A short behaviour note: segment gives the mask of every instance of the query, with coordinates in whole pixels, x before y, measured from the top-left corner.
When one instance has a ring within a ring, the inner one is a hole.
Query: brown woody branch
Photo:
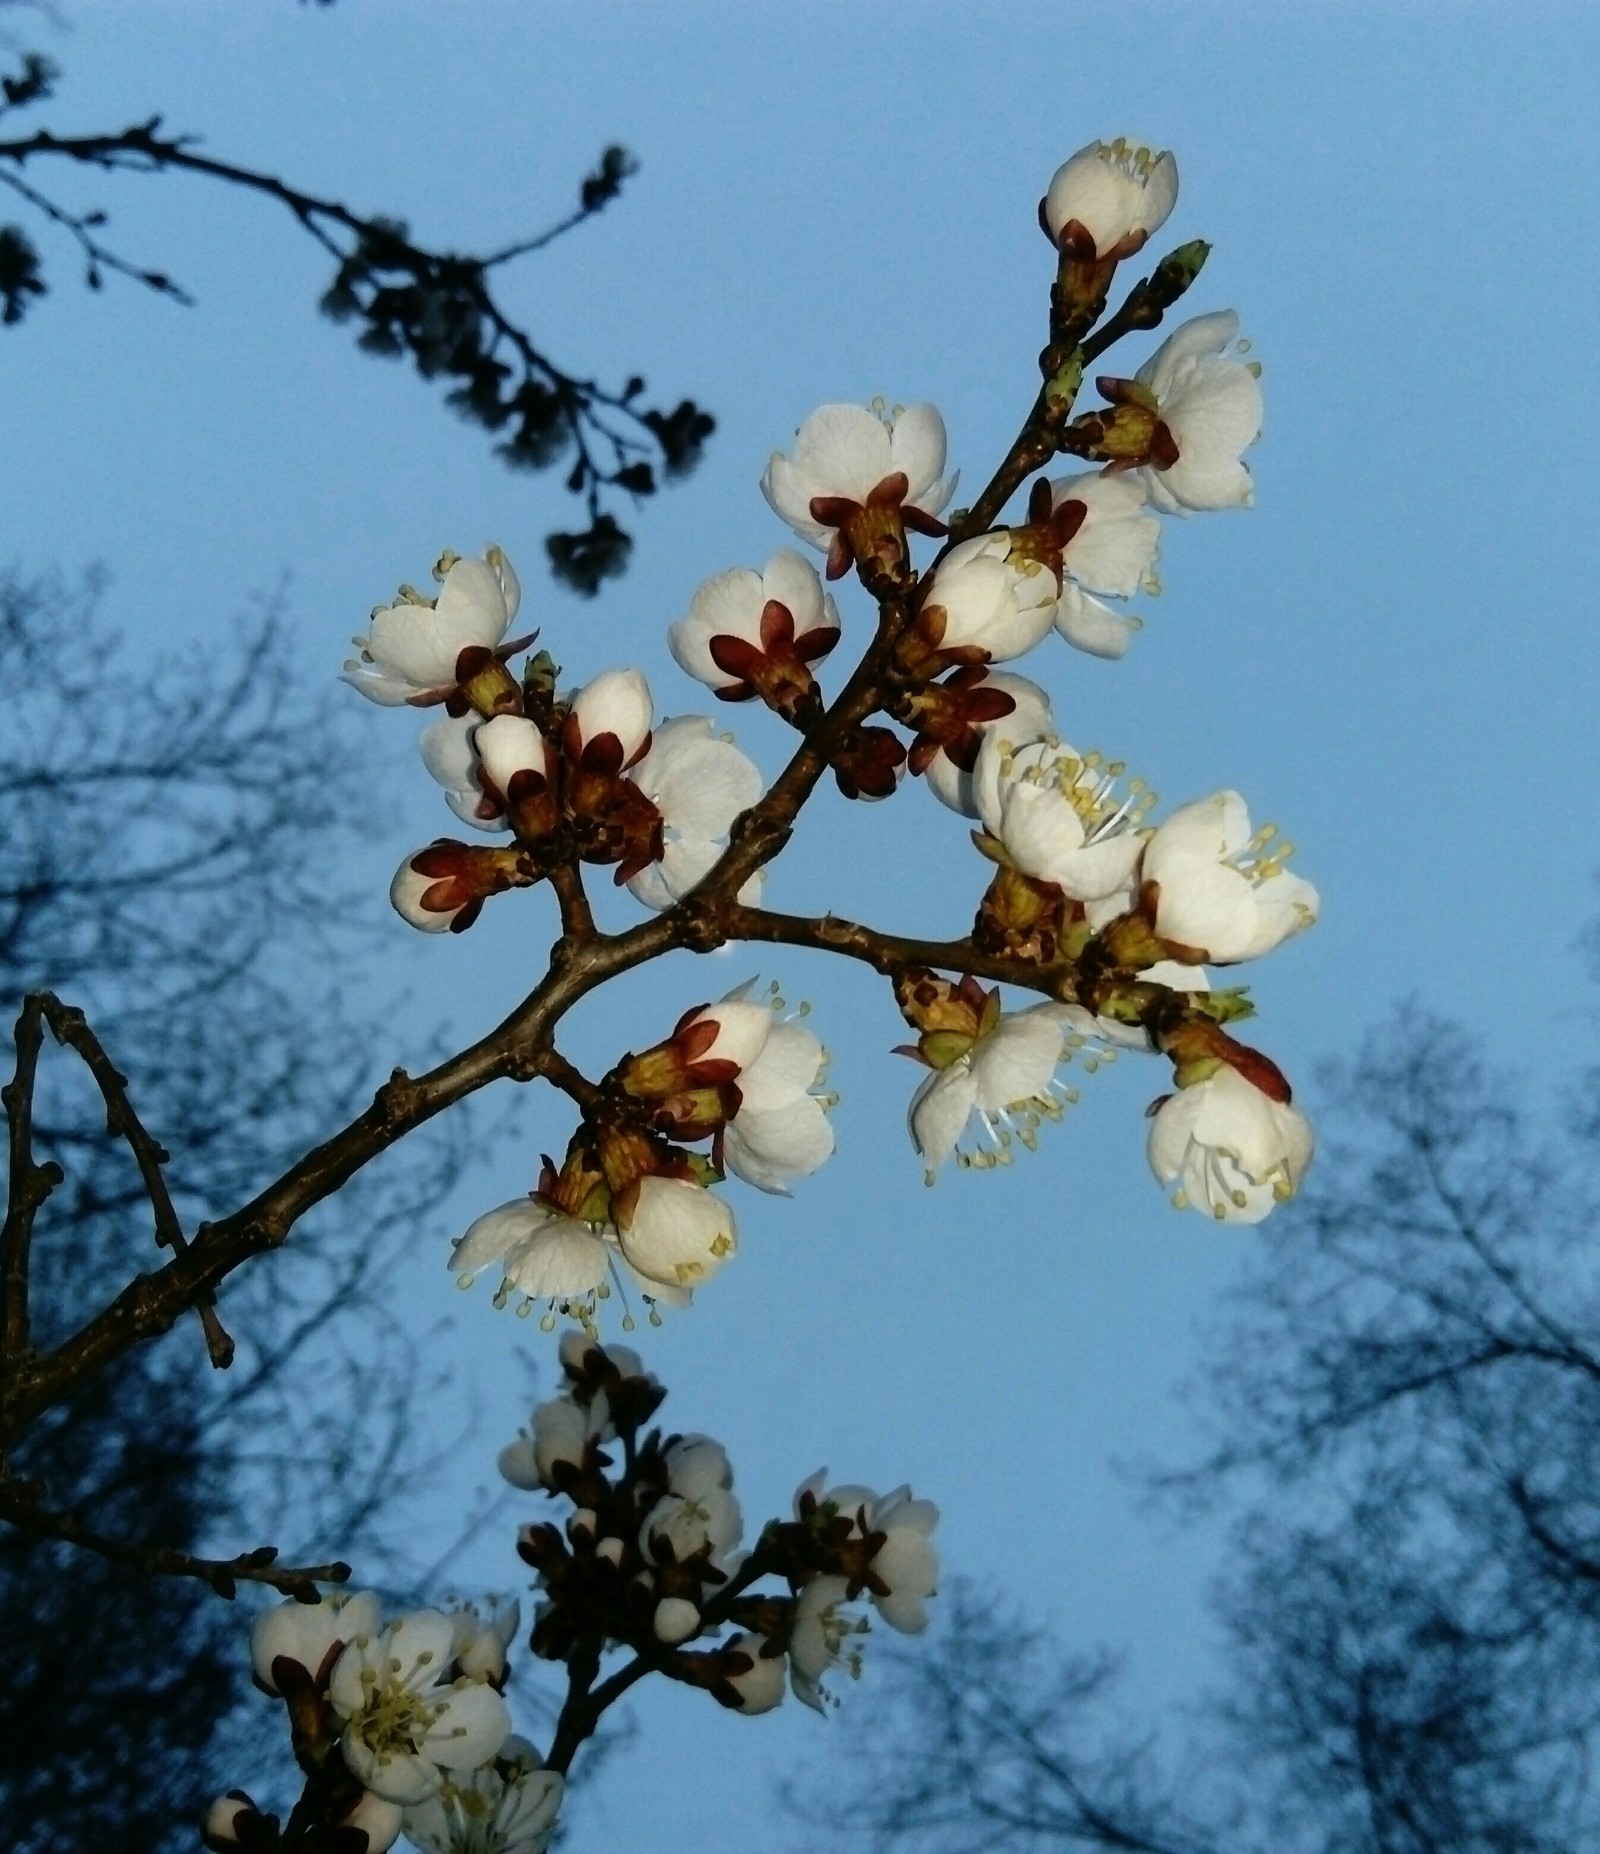
[[[888,933],[837,916],[805,917],[734,904],[721,906],[714,912],[718,928],[726,939],[787,945],[857,959],[887,977],[909,966],[922,966],[991,979],[1058,997],[1063,979],[1077,969],[1070,964],[1044,965],[1009,954],[984,952],[968,938],[952,941],[932,941]]]
[[[99,1533],[74,1513],[44,1507],[39,1483],[31,1481],[0,1481],[0,1519],[35,1537],[62,1541],[152,1574],[194,1578],[208,1584],[218,1594],[231,1600],[240,1582],[262,1584],[305,1601],[316,1601],[318,1584],[347,1582],[352,1568],[341,1560],[313,1566],[277,1565],[277,1547],[263,1546],[226,1560],[205,1558],[167,1547],[131,1543]]]
[[[80,1009],[64,1004],[50,993],[35,994],[57,1043],[72,1048],[89,1070],[105,1102],[108,1130],[127,1141],[152,1208],[157,1244],[180,1256],[188,1245],[162,1170],[170,1155],[145,1129],[129,1101],[125,1077],[117,1070]],[[208,1293],[195,1302],[213,1368],[224,1369],[231,1365],[235,1351],[234,1342],[221,1323],[212,1297]]]
[[[8,1120],[9,1160],[7,1213],[0,1237],[0,1293],[3,1297],[3,1356],[7,1362],[17,1361],[29,1346],[29,1271],[32,1231],[39,1210],[64,1174],[56,1163],[36,1164],[32,1151],[33,1097],[43,1029],[43,1000],[37,993],[26,998],[15,1027],[16,1064],[12,1080],[0,1092]]]

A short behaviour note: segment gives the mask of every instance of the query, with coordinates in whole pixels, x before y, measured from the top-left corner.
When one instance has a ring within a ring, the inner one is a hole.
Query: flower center
[[[1124,789],[1125,762],[1107,760],[1097,750],[1080,756],[1053,738],[1036,748],[1013,749],[1009,742],[1002,742],[1001,777],[1053,792],[1069,804],[1083,823],[1086,843],[1096,843],[1118,833],[1140,829],[1157,800],[1157,795],[1137,776],[1126,779]]]
[[[1230,859],[1230,865],[1254,885],[1258,886],[1282,873],[1296,846],[1291,841],[1279,839],[1277,827],[1268,822],[1259,828],[1240,852]]]
[[[362,1676],[367,1692],[366,1703],[356,1725],[357,1734],[381,1764],[397,1756],[414,1756],[442,1709],[408,1686],[400,1675],[401,1662],[391,1659],[386,1677],[367,1669]]]
[[[1157,151],[1145,146],[1132,144],[1125,137],[1118,137],[1114,142],[1098,142],[1096,152],[1100,159],[1124,177],[1142,186],[1147,186],[1159,158]]]

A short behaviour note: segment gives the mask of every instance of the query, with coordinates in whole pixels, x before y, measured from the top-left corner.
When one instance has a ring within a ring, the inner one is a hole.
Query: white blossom
[[[1029,877],[1055,884],[1071,899],[1090,903],[1126,889],[1144,848],[1143,815],[1150,798],[1140,781],[1130,781],[1125,795],[1119,788],[1121,766],[1108,766],[1096,755],[1085,755],[1050,737],[1019,744],[1000,727],[989,731],[980,747],[973,789],[987,833],[1001,848],[1010,865]]]
[[[342,1820],[340,1827],[361,1830],[367,1837],[366,1854],[384,1854],[395,1844],[403,1830],[405,1812],[401,1805],[369,1790],[364,1792],[354,1807]]]
[[[503,1273],[497,1305],[514,1292],[550,1305],[542,1325],[551,1330],[557,1310],[581,1321],[585,1340],[593,1334],[595,1303],[608,1296],[611,1284],[635,1286],[647,1301],[677,1306],[688,1304],[688,1290],[732,1253],[735,1240],[731,1210],[697,1184],[683,1180],[647,1177],[632,1188],[626,1222],[588,1222],[534,1196],[514,1200],[480,1216],[454,1244],[449,1266],[461,1286],[469,1286],[479,1270],[498,1260]],[[711,1200],[704,1206],[665,1186]],[[637,1224],[639,1204],[645,1206],[642,1225]]]
[[[904,1633],[922,1632],[927,1622],[925,1599],[936,1591],[940,1562],[929,1541],[940,1515],[934,1502],[913,1497],[908,1487],[902,1487],[874,1502],[869,1515],[869,1531],[884,1533],[884,1540],[869,1562],[873,1575],[887,1586],[887,1594],[870,1591],[872,1602],[888,1625]]]
[[[859,1677],[863,1660],[857,1638],[865,1633],[868,1626],[859,1613],[846,1606],[849,1585],[843,1576],[823,1575],[808,1580],[799,1593],[789,1639],[790,1683],[796,1697],[819,1712],[838,1700],[821,1683],[834,1669],[841,1669],[853,1679]]]
[[[819,1039],[796,1020],[774,1020],[761,1050],[736,1078],[741,1105],[723,1133],[723,1158],[729,1171],[751,1185],[774,1194],[788,1195],[792,1179],[811,1174],[829,1159],[835,1148],[835,1135],[825,1110],[835,1097],[814,1091],[824,1073],[828,1057]]]
[[[506,714],[495,716],[477,725],[472,742],[483,775],[502,797],[510,794],[512,783],[519,773],[529,772],[548,782],[553,781],[555,770],[555,751],[533,721],[524,717]]]
[[[837,606],[812,565],[794,550],[784,548],[773,555],[760,573],[744,568],[735,568],[703,581],[692,598],[688,615],[668,628],[669,649],[681,668],[725,699],[741,699],[756,693],[762,681],[772,676],[781,665],[805,665],[824,657],[837,641],[840,627]]]
[[[623,1378],[642,1378],[659,1389],[659,1382],[652,1373],[646,1371],[640,1353],[632,1347],[615,1341],[609,1341],[603,1345],[593,1335],[578,1329],[568,1329],[561,1336],[557,1348],[559,1361],[569,1375],[580,1375],[590,1354],[597,1351]],[[608,1428],[605,1432],[608,1438],[612,1433]]]
[[[231,1790],[215,1799],[208,1808],[202,1827],[202,1837],[210,1848],[217,1849],[241,1845],[239,1830],[242,1818],[259,1817],[260,1812],[250,1797],[242,1790]]]
[[[1306,1117],[1286,1101],[1275,1100],[1227,1063],[1205,1080],[1184,1087],[1165,1099],[1152,1117],[1146,1154],[1159,1183],[1178,1186],[1173,1201],[1179,1208],[1192,1207],[1222,1222],[1257,1223],[1296,1189],[1313,1153],[1314,1139]]]
[[[422,759],[430,776],[444,788],[446,803],[461,821],[476,829],[492,832],[506,829],[505,817],[497,802],[487,797],[483,789],[479,757],[474,747],[474,737],[484,724],[477,714],[440,718],[424,729],[418,741]]]
[[[998,530],[960,543],[945,557],[929,581],[918,624],[925,627],[936,615],[940,630],[937,647],[944,652],[981,652],[983,661],[1000,662],[1016,659],[1036,646],[1053,625],[1059,593],[1053,572],[1044,564],[1015,550],[1010,530]]]
[[[763,476],[761,488],[772,509],[806,542],[827,550],[839,525],[814,511],[813,503],[843,502],[864,506],[875,494],[900,488],[894,479],[904,478],[904,487],[897,499],[902,512],[937,518],[955,490],[956,474],[945,475],[946,429],[938,410],[928,403],[889,409],[879,401],[871,407],[854,404],[826,404],[809,415],[798,431],[792,458],[774,451]]]
[[[407,857],[398,868],[391,882],[389,894],[391,904],[404,921],[420,931],[435,934],[449,932],[455,921],[464,915],[473,904],[470,898],[452,906],[429,906],[430,899],[436,899],[444,889],[445,879],[434,874],[421,872],[414,866],[417,858],[426,855],[426,850]]]
[[[1178,452],[1177,461],[1164,470],[1150,464],[1139,471],[1153,506],[1166,514],[1249,506],[1253,501],[1253,483],[1241,454],[1259,435],[1264,407],[1255,366],[1224,355],[1223,351],[1238,335],[1239,319],[1234,311],[1223,311],[1192,319],[1173,332],[1138,372],[1136,380],[1150,392]]]
[[[667,1447],[664,1453],[669,1489],[675,1494],[691,1499],[712,1491],[732,1488],[734,1472],[723,1444],[708,1436],[691,1433],[679,1437]]]
[[[463,1603],[449,1613],[456,1631],[451,1654],[462,1674],[472,1678],[485,1678],[495,1685],[502,1685],[506,1670],[506,1652],[517,1632],[522,1614],[518,1600],[493,1596],[488,1599],[483,1614],[474,1603]]]
[[[639,1543],[646,1560],[653,1564],[665,1561],[681,1563],[709,1547],[709,1562],[721,1568],[742,1539],[742,1513],[738,1500],[727,1487],[711,1486],[691,1496],[669,1492],[652,1507],[641,1525]]]
[[[337,1590],[323,1593],[318,1602],[307,1604],[291,1598],[271,1606],[256,1617],[251,1630],[250,1647],[253,1672],[258,1683],[270,1694],[279,1690],[272,1671],[274,1661],[281,1657],[300,1666],[313,1680],[324,1674],[331,1663],[331,1653],[357,1637],[375,1636],[382,1627],[380,1601],[375,1593]]]
[[[721,1062],[730,1064],[736,1078],[760,1058],[776,1023],[771,1008],[765,1002],[749,1002],[748,994],[755,980],[747,980],[718,1002],[704,1007],[686,1018],[675,1033],[674,1041],[691,1043],[694,1049],[693,1063]],[[704,1041],[705,1030],[714,1032],[709,1042]]]
[[[994,1022],[951,1062],[935,1071],[918,1087],[910,1105],[908,1121],[912,1142],[924,1160],[926,1180],[931,1184],[938,1168],[954,1150],[971,1117],[976,1114],[991,1142],[989,1150],[966,1162],[982,1165],[1008,1161],[1014,1129],[1021,1128],[1029,1144],[1040,1113],[1055,1116],[1061,1111],[1048,1090],[1063,1053],[1062,1007],[1047,1002],[1016,1013],[996,1012]]]
[[[629,776],[662,815],[663,856],[627,881],[630,892],[645,905],[664,911],[689,892],[721,858],[732,822],[762,796],[760,770],[730,740],[714,735],[709,719],[687,715],[665,722],[656,732],[650,748]],[[760,898],[760,873],[742,885],[737,899],[750,905]]]
[[[996,719],[975,724],[978,745],[998,729],[1014,742],[1048,736],[1054,729],[1049,697],[1039,685],[1016,673],[1000,670],[986,670],[978,687],[997,689],[1013,699],[1013,711]],[[941,746],[926,765],[923,775],[930,790],[943,804],[963,815],[974,818],[980,817],[980,807],[975,788],[976,764],[970,771],[957,764]],[[998,760],[991,766],[991,777],[998,777]]]
[[[793,1512],[796,1519],[806,1519],[812,1511],[824,1506],[833,1506],[838,1516],[849,1521],[848,1537],[861,1537],[869,1528],[869,1515],[879,1499],[874,1490],[861,1484],[843,1483],[829,1487],[827,1468],[818,1469],[799,1484],[793,1499]]]
[[[1314,886],[1284,868],[1294,846],[1279,839],[1274,826],[1253,831],[1247,804],[1237,792],[1225,790],[1177,810],[1157,828],[1146,847],[1141,868],[1141,880],[1158,884],[1155,930],[1164,939],[1200,952],[1213,963],[1231,963],[1258,957],[1316,921],[1321,901]]]
[[[1159,545],[1160,523],[1148,510],[1145,483],[1136,473],[1113,476],[1090,473],[1055,480],[1050,485],[1053,510],[1060,511],[1074,503],[1083,510],[1082,521],[1062,551],[1063,583],[1053,616],[1054,627],[1069,644],[1092,655],[1113,659],[1124,655],[1141,622],[1135,615],[1120,613],[1090,594],[1126,599],[1154,585],[1154,564]]]
[[[404,1833],[423,1854],[543,1854],[554,1829],[565,1789],[561,1774],[541,1767],[534,1746],[516,1734],[507,1738],[495,1760],[471,1771],[453,1773],[446,1778],[437,1794],[405,1810]]]
[[[610,762],[606,769],[614,772],[635,762],[649,742],[654,706],[646,678],[636,668],[604,671],[578,690],[571,699],[566,726],[567,749],[574,760],[582,759],[588,749],[599,747]],[[614,749],[603,748],[608,738],[616,744]]]
[[[360,656],[345,663],[342,677],[366,697],[383,706],[434,700],[456,686],[459,653],[468,648],[498,649],[504,639],[520,603],[520,587],[515,573],[499,547],[489,547],[482,558],[445,556],[434,570],[441,582],[436,599],[427,600],[407,587],[393,606],[373,610],[369,632],[354,639]]]
[[[687,1291],[706,1282],[736,1250],[737,1240],[732,1211],[716,1193],[690,1180],[649,1175],[639,1180],[624,1195],[617,1209],[620,1250],[649,1289],[655,1285]]]
[[[474,1221],[454,1246],[448,1268],[467,1286],[478,1271],[493,1261],[500,1261],[507,1290],[515,1290],[530,1299],[560,1304],[585,1302],[609,1278],[616,1253],[615,1235],[603,1224],[587,1222],[533,1197],[525,1196],[487,1212]]]
[[[1070,224],[1079,227],[1089,248],[1072,252],[1083,257],[1120,258],[1136,253],[1171,214],[1178,192],[1178,171],[1171,152],[1158,152],[1130,138],[1120,137],[1111,142],[1097,141],[1078,151],[1056,170],[1044,199],[1043,216],[1050,235],[1060,244]]]
[[[492,1686],[476,1680],[452,1684],[454,1623],[437,1610],[422,1610],[401,1616],[375,1636],[355,1638],[339,1657],[329,1683],[329,1701],[342,1725],[341,1746],[348,1768],[366,1788],[393,1802],[412,1805],[439,1790],[444,1770],[470,1770],[495,1754],[511,1729],[505,1702]]]
[[[497,1466],[504,1479],[520,1489],[558,1491],[562,1468],[581,1468],[591,1439],[606,1439],[609,1415],[606,1397],[601,1392],[586,1406],[567,1396],[559,1396],[535,1406],[529,1427],[498,1453]]]
[[[750,1715],[764,1713],[779,1705],[784,1697],[786,1658],[781,1652],[774,1651],[766,1638],[752,1632],[738,1632],[727,1640],[722,1649],[723,1658],[734,1657],[748,1663],[747,1667],[727,1672],[724,1679],[737,1698],[737,1710]]]

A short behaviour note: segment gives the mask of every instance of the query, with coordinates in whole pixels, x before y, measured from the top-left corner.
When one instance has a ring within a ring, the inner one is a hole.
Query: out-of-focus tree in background
[[[354,760],[331,703],[302,704],[288,687],[276,614],[266,606],[238,626],[231,652],[193,676],[182,661],[138,662],[99,618],[97,588],[10,573],[0,580],[0,1007],[14,1016],[26,991],[46,986],[89,1011],[111,1057],[138,1078],[144,1120],[173,1155],[168,1175],[186,1227],[253,1190],[349,1105],[360,1078],[358,1023],[369,999],[317,975],[335,947],[352,966],[362,949],[342,920],[337,857],[355,811]],[[436,1374],[416,1336],[384,1312],[378,1293],[406,1238],[451,1181],[451,1150],[434,1138],[346,1197],[284,1264],[251,1272],[224,1313],[239,1350],[227,1376],[212,1377],[199,1325],[53,1413],[9,1463],[13,1476],[41,1478],[43,1498],[111,1538],[185,1548],[271,1523],[287,1540],[352,1542],[375,1559],[378,1521],[399,1469],[418,1466],[430,1429],[417,1403]],[[13,1532],[0,1543],[0,1632],[10,1672],[1,1701],[0,1803],[15,1847],[57,1847],[62,1831],[145,1835],[149,1848],[191,1846],[194,1815],[218,1786],[208,1750],[226,1722],[240,1673],[235,1616],[204,1583],[165,1578]],[[47,1341],[66,1336],[84,1305],[84,1284],[127,1275],[157,1260],[146,1197],[127,1149],[107,1132],[104,1103],[73,1056],[46,1048],[36,1133],[67,1175],[43,1217],[35,1253],[35,1309]]]

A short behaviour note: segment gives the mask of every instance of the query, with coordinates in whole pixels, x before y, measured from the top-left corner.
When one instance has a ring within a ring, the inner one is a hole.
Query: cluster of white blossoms
[[[825,1683],[831,1672],[859,1673],[869,1610],[897,1631],[920,1632],[939,1572],[931,1541],[938,1510],[903,1487],[883,1496],[854,1484],[829,1488],[821,1472],[800,1485],[790,1518],[767,1523],[752,1550],[743,1550],[744,1522],[726,1449],[709,1435],[640,1434],[666,1394],[633,1350],[568,1331],[559,1345],[565,1384],[559,1396],[534,1408],[530,1428],[500,1453],[500,1471],[513,1486],[570,1500],[564,1527],[548,1522],[523,1527],[518,1550],[538,1574],[541,1593],[530,1642],[536,1655],[566,1661],[582,1643],[632,1651],[653,1670],[708,1692],[728,1708],[750,1714],[772,1710],[788,1690],[819,1711],[835,1697]],[[787,1595],[754,1588],[767,1577],[784,1580]]]
[[[435,565],[436,598],[403,586],[394,605],[376,610],[344,678],[379,705],[444,706],[447,713],[424,730],[419,743],[423,761],[459,821],[485,833],[513,832],[514,842],[492,848],[445,837],[404,859],[391,885],[391,901],[406,922],[428,933],[462,932],[473,923],[489,895],[534,882],[573,859],[615,867],[615,879],[648,906],[663,910],[691,889],[721,855],[732,820],[761,797],[762,779],[755,765],[703,717],[670,718],[656,727],[653,696],[638,669],[607,670],[564,698],[554,693],[554,667],[543,653],[528,662],[520,682],[507,669],[507,658],[533,641],[531,636],[505,641],[521,601],[518,578],[501,549],[489,547],[481,559],[445,553]]]
[[[549,880],[559,889],[568,958],[615,941],[592,926],[580,866],[602,865],[670,927],[658,950],[766,937],[840,951],[829,924],[758,910],[763,873],[823,770],[849,799],[888,799],[910,773],[965,818],[993,871],[968,943],[986,970],[1045,998],[1013,1011],[957,962],[948,978],[874,954],[918,1040],[906,1050],[930,1070],[910,1105],[910,1134],[930,1180],[951,1155],[983,1170],[1006,1161],[1077,1097],[1059,1071],[1139,1049],[1171,1060],[1178,1089],[1154,1107],[1148,1159],[1175,1200],[1222,1221],[1255,1221],[1297,1188],[1312,1138],[1277,1067],[1223,1028],[1252,1009],[1239,989],[1214,989],[1210,971],[1259,957],[1317,919],[1318,893],[1286,866],[1292,848],[1227,789],[1158,818],[1154,793],[1116,761],[1063,740],[1048,691],[1017,668],[1053,634],[1099,658],[1120,658],[1141,624],[1127,602],[1154,590],[1163,517],[1249,506],[1254,488],[1244,457],[1262,425],[1260,374],[1229,310],[1177,326],[1133,375],[1096,378],[1103,405],[1073,414],[1085,370],[1113,338],[1156,325],[1197,276],[1207,247],[1183,245],[1134,288],[1104,340],[1090,339],[1118,265],[1139,251],[1175,210],[1179,180],[1173,155],[1124,138],[1091,144],[1060,165],[1040,203],[1041,224],[1058,257],[1044,391],[1019,444],[1028,459],[1075,458],[1083,468],[1033,479],[1021,520],[999,521],[1026,465],[959,511],[943,416],[932,404],[821,405],[764,469],[762,494],[824,570],[792,547],[705,579],[667,635],[676,664],[723,702],[756,702],[802,735],[801,750],[768,794],[756,765],[702,715],[661,721],[642,671],[614,668],[563,694],[558,666],[542,650],[512,672],[520,586],[503,552],[441,557],[431,598],[408,586],[374,616],[345,677],[374,703],[444,708],[421,736],[422,759],[460,822],[510,839],[492,846],[443,837],[404,860],[390,893],[404,919],[431,933],[466,929],[492,894]],[[801,1024],[741,992],[686,1014],[668,1040],[568,1086],[582,1117],[560,1163],[548,1157],[531,1193],[480,1215],[456,1243],[450,1266],[462,1283],[497,1267],[497,1304],[576,1319],[592,1337],[600,1301],[639,1295],[654,1321],[709,1280],[739,1247],[725,1176],[780,1194],[833,1152],[821,1043]],[[830,582],[854,572],[877,606],[876,628],[832,707],[816,673],[847,634]],[[914,538],[949,539],[927,566],[913,567]]]
[[[828,1053],[802,1020],[806,1006],[788,1015],[775,991],[753,1000],[753,980],[718,1002],[687,1011],[667,1040],[624,1059],[600,1085],[559,1169],[548,1157],[535,1191],[478,1217],[456,1244],[449,1265],[464,1287],[492,1263],[502,1270],[497,1305],[519,1296],[520,1314],[546,1302],[545,1330],[564,1312],[593,1334],[596,1304],[617,1291],[626,1308],[630,1285],[659,1324],[658,1304],[681,1306],[737,1251],[737,1231],[732,1208],[714,1187],[727,1172],[770,1194],[788,1195],[793,1181],[818,1169],[835,1150],[828,1110],[838,1097],[821,1090]],[[709,1158],[686,1148],[709,1140]],[[624,1312],[624,1330],[633,1330],[633,1315]]]
[[[541,1765],[530,1744],[514,1736],[503,1692],[508,1677],[507,1650],[519,1627],[520,1607],[514,1601],[405,1612],[386,1622],[374,1592],[337,1592],[312,1602],[290,1599],[264,1610],[251,1629],[250,1652],[256,1685],[285,1702],[294,1749],[309,1780],[294,1817],[325,1835],[324,1845],[357,1854],[383,1854],[403,1835],[426,1854],[543,1854],[559,1811],[564,1778]],[[278,1820],[237,1789],[216,1800],[203,1827],[206,1845],[215,1850],[277,1848]]]

